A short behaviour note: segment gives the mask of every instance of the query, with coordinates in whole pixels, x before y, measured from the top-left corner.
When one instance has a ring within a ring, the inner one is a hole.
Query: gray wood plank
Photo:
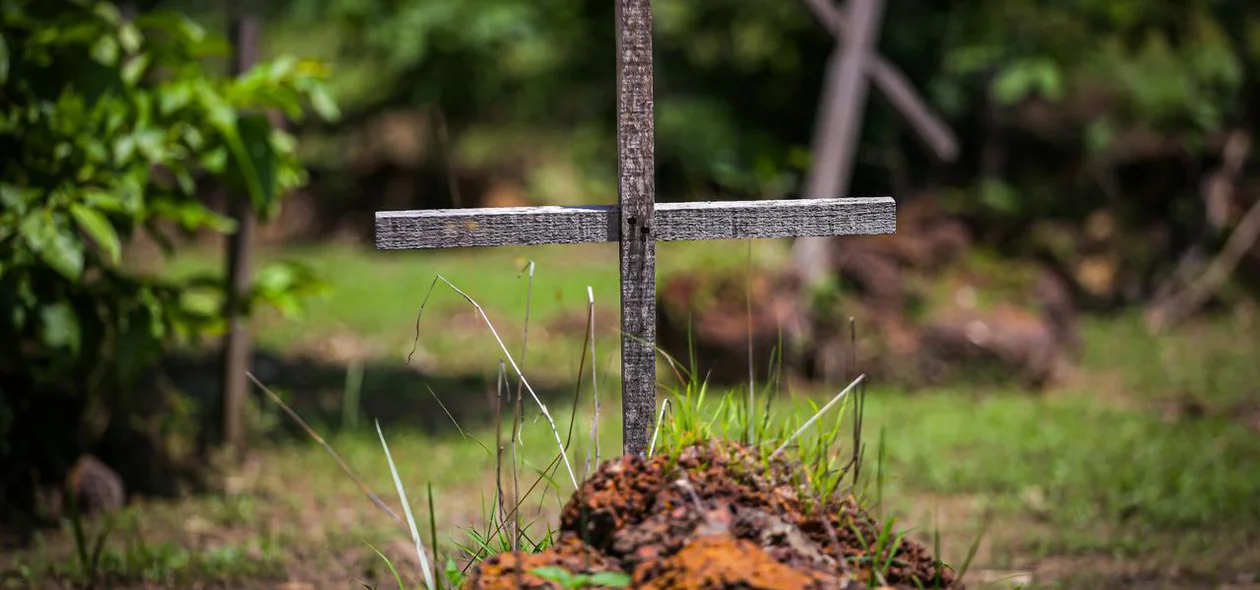
[[[617,241],[620,235],[620,206],[606,206],[482,208],[380,212],[376,213],[376,244],[379,249],[420,249],[487,246],[608,242]],[[705,240],[887,234],[895,232],[895,202],[889,197],[862,198],[664,203],[655,205],[651,234],[659,241]]]
[[[376,244],[379,249],[420,249],[483,246],[521,245],[601,242],[616,241],[619,235],[617,206],[566,207],[548,206],[544,207],[517,207],[395,211],[377,212],[375,224]]]
[[[662,204],[657,206],[658,226],[657,239],[664,241],[797,237],[820,237],[846,235],[894,233],[895,227],[895,203],[891,197],[862,198],[752,201],[742,202],[705,202],[678,204]]]
[[[645,455],[653,420],[656,396],[655,353],[656,312],[654,190],[654,121],[652,40],[653,24],[650,0],[617,0],[618,64],[618,113],[617,117],[619,222],[622,237],[619,241],[621,286],[623,454]]]

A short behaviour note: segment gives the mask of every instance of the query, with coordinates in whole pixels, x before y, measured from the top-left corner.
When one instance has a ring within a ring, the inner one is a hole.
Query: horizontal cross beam
[[[552,206],[393,211],[377,212],[375,224],[377,249],[422,249],[488,246],[615,242],[620,238],[619,205],[595,206]],[[666,241],[890,234],[895,232],[895,201],[889,197],[861,198],[665,203],[655,204],[653,228],[648,228],[656,241]]]

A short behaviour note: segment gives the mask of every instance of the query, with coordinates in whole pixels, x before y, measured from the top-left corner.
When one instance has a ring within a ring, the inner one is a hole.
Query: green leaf
[[[1018,63],[1003,70],[993,83],[993,95],[1001,104],[1010,105],[1016,103],[1024,99],[1030,92],[1035,73],[1034,69],[1023,63]]]
[[[453,587],[459,587],[463,585],[463,574],[458,565],[453,559],[448,558],[445,567],[445,573],[447,580],[451,585]]]
[[[631,581],[631,577],[623,572],[618,572],[610,571],[608,572],[601,572],[593,574],[589,579],[590,583],[597,586],[601,586],[623,588],[629,585]]]
[[[61,274],[73,280],[77,280],[81,277],[84,265],[83,244],[77,237],[65,230],[58,230],[41,253],[42,258],[51,266]]]
[[[257,114],[240,117],[237,121],[237,135],[239,139],[239,146],[233,150],[256,209],[265,215],[275,208],[276,200],[276,187],[277,157],[270,142],[271,127],[265,116]]]
[[[55,270],[70,279],[76,280],[81,276],[84,262],[81,243],[66,224],[62,223],[46,210],[40,210],[26,216],[19,227],[19,232],[31,249]]]
[[[143,38],[138,28],[132,23],[124,23],[119,30],[119,40],[123,49],[129,54],[137,51],[142,44]]]
[[[186,195],[192,196],[195,192],[196,188],[196,182],[192,175],[187,170],[181,169],[173,171],[178,185],[181,191]]]
[[[118,196],[110,192],[98,190],[89,189],[83,193],[83,202],[85,206],[102,209],[108,211],[120,212],[124,211],[123,202]]]
[[[81,342],[81,332],[78,319],[72,307],[65,300],[51,305],[46,305],[40,310],[41,330],[41,339],[46,345],[56,348],[68,349],[73,353],[77,353]]]
[[[136,147],[136,140],[134,136],[130,135],[126,135],[119,138],[114,145],[114,161],[115,165],[122,166],[128,163],[134,155]]]
[[[555,566],[544,566],[530,570],[530,573],[542,578],[557,582],[563,586],[575,576],[572,573],[563,568]]]
[[[149,65],[151,59],[149,55],[137,55],[127,60],[122,69],[122,78],[125,83],[133,86],[138,83]]]
[[[169,219],[178,223],[186,230],[195,230],[203,228],[207,228],[219,233],[233,233],[236,229],[236,222],[229,217],[220,214],[210,209],[197,200],[183,200],[161,199],[149,203],[149,208],[155,215]]]
[[[293,72],[298,64],[298,60],[292,56],[288,55],[283,55],[273,60],[263,68],[261,70],[271,83],[278,83]]]
[[[162,322],[163,312],[163,303],[156,294],[150,289],[142,289],[139,293],[139,301],[143,306],[147,312],[148,322],[148,326],[138,325],[133,326],[137,330],[147,328],[147,333],[156,339],[161,339],[166,333],[166,325]],[[185,289],[184,294],[188,293]]]
[[[206,30],[193,21],[178,13],[169,11],[157,11],[143,14],[136,19],[135,24],[142,28],[152,28],[177,37],[189,42],[197,43],[202,41],[207,35]]]
[[[119,25],[122,21],[121,13],[118,7],[111,3],[107,2],[95,2],[93,6],[93,11],[97,16],[111,25]]]
[[[204,153],[199,159],[200,165],[208,171],[214,174],[219,174],[225,169],[228,159],[228,152],[221,148]]]
[[[119,238],[113,226],[104,215],[92,208],[76,203],[71,206],[71,213],[82,231],[88,234],[107,255],[112,263],[116,264],[120,261],[121,251],[121,246]]]
[[[23,189],[18,186],[7,183],[0,183],[0,203],[7,209],[20,211],[25,211],[26,199],[23,195]]]
[[[323,85],[314,85],[309,92],[312,107],[318,115],[327,121],[334,121],[338,119],[340,115],[339,109],[331,95]]]
[[[115,66],[119,58],[120,49],[117,41],[111,37],[102,37],[91,47],[91,54],[92,58],[102,65],[111,66]]]
[[[137,146],[143,154],[145,158],[152,162],[161,162],[166,158],[167,154],[164,143],[166,138],[165,133],[159,129],[148,128],[137,132],[135,135]]]
[[[226,140],[231,143],[236,136],[237,114],[230,104],[208,84],[202,81],[193,85],[191,89],[207,113],[209,122],[224,135]]]
[[[158,92],[158,97],[159,109],[162,114],[169,114],[176,110],[181,109],[190,103],[193,95],[192,89],[188,83],[184,82],[178,82],[160,88]]]

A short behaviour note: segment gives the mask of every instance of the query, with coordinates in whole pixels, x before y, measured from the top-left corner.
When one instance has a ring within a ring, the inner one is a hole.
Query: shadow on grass
[[[309,357],[284,357],[265,350],[254,354],[252,373],[322,435],[333,435],[345,428],[370,428],[373,421],[413,429],[430,435],[457,434],[459,428],[474,430],[493,424],[499,380],[497,369],[480,373],[446,374],[425,372],[400,361],[373,359],[357,365]],[[220,406],[221,368],[217,354],[181,354],[164,360],[163,370],[177,390],[195,400],[204,410],[205,424],[213,425]],[[262,427],[263,439],[280,440],[295,436],[307,437],[260,389],[251,384],[249,418]],[[573,384],[553,382],[536,382],[531,379],[530,384],[540,399],[550,407],[562,407],[572,400]],[[504,405],[515,392],[519,380],[510,373],[504,386]],[[526,415],[538,410],[524,389]],[[273,428],[266,427],[274,419]]]
[[[344,431],[370,431],[375,420],[396,433],[402,430],[435,438],[459,437],[459,430],[482,431],[494,424],[498,373],[444,375],[425,373],[398,361],[373,360],[362,364],[357,397],[348,394],[347,377],[356,373],[345,363],[306,357],[285,357],[260,350],[254,357],[252,373],[322,436],[330,438]],[[150,497],[166,498],[217,491],[199,448],[214,448],[204,443],[213,440],[222,416],[220,356],[211,352],[184,352],[166,357],[144,383],[132,391],[128,413],[113,415],[88,415],[87,422],[107,425],[96,441],[82,450],[100,458],[120,475],[128,492]],[[244,414],[249,448],[257,449],[276,444],[312,444],[308,434],[262,391],[252,384]],[[572,400],[572,384],[530,382],[539,398],[557,413],[564,414]],[[505,417],[518,380],[508,379],[503,399]],[[524,414],[530,418],[539,411],[525,390]]]

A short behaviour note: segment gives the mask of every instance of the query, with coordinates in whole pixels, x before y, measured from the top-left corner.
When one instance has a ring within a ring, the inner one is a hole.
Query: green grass
[[[379,355],[403,359],[412,348],[416,312],[437,275],[443,275],[483,305],[510,345],[518,343],[524,322],[527,279],[520,274],[529,261],[536,261],[529,358],[542,376],[572,378],[579,357],[588,286],[592,287],[602,322],[597,323],[600,370],[616,360],[619,296],[617,251],[615,243],[437,251],[383,252],[334,246],[324,246],[260,251],[258,263],[280,258],[296,260],[313,266],[332,287],[328,295],[310,302],[309,311],[298,318],[263,317],[256,337],[260,345],[281,350],[306,347],[335,335],[350,334]],[[481,325],[471,319],[471,307],[449,288],[437,288],[421,326],[421,356],[440,362],[444,371],[484,370],[493,365],[499,351]],[[744,265],[748,259],[747,242],[663,243],[657,246],[658,273],[662,275]],[[221,272],[221,256],[216,251],[193,251],[170,261],[164,271],[176,275],[194,272]],[[763,263],[784,259],[787,244],[781,240],[761,240],[754,245],[754,262]],[[553,323],[568,318],[576,330],[560,336]]]
[[[91,582],[108,587],[115,583],[140,583],[181,587],[209,583],[235,584],[250,580],[283,578],[285,555],[281,547],[288,542],[285,535],[262,532],[234,541],[199,547],[169,540],[157,540],[148,536],[142,522],[150,517],[150,513],[133,507],[110,517],[112,528],[92,570],[80,560],[64,557],[45,547],[42,536],[37,539],[35,548],[28,553],[26,562],[6,573],[3,587],[47,587],[58,583],[81,587]],[[95,529],[105,526],[106,522],[96,522]],[[207,505],[207,512],[213,511],[213,505]]]
[[[1175,569],[1187,585],[1198,587],[1260,573],[1260,476],[1260,437],[1230,413],[1235,404],[1260,397],[1260,329],[1244,317],[1217,318],[1159,337],[1148,336],[1135,316],[1086,319],[1080,376],[1063,389],[1046,393],[958,387],[932,392],[900,392],[873,384],[867,395],[866,430],[870,456],[881,429],[885,438],[882,507],[915,529],[909,535],[931,545],[938,524],[946,562],[960,563],[989,514],[993,520],[972,569],[1032,571],[1038,587],[1105,588],[1123,574],[1159,587]],[[261,345],[274,350],[301,351],[341,333],[353,335],[370,361],[364,375],[365,397],[385,365],[400,365],[411,345],[416,311],[437,272],[482,303],[514,355],[518,353],[526,283],[516,275],[529,257],[537,262],[526,374],[560,384],[548,403],[564,431],[580,355],[587,285],[593,286],[601,314],[597,347],[601,381],[616,369],[616,246],[590,245],[459,252],[379,253],[336,246],[285,251],[321,270],[334,289],[299,319],[264,318],[257,333]],[[265,587],[285,577],[341,587],[356,579],[391,588],[393,576],[364,541],[383,551],[414,584],[419,566],[406,560],[411,535],[377,511],[323,451],[307,440],[291,439],[266,446],[233,479],[227,496],[141,504],[130,511],[143,516],[130,531],[110,537],[103,562],[117,579],[273,580],[250,587]],[[468,543],[467,529],[481,526],[494,495],[493,457],[465,435],[493,447],[493,429],[484,421],[464,422],[470,432],[407,428],[408,423],[450,422],[431,408],[426,414],[364,415],[361,426],[332,433],[330,443],[394,507],[393,483],[370,420],[389,417],[385,434],[427,540],[424,489],[433,484],[441,544]],[[477,372],[493,376],[500,350],[465,302],[448,289],[438,289],[422,323],[421,347],[434,374]],[[0,559],[9,587],[43,587],[35,582],[72,577],[73,546],[65,532],[48,536],[42,547]],[[657,259],[664,274],[744,263],[744,244],[661,244]],[[530,484],[556,454],[552,434],[532,413],[526,420],[521,479]],[[603,408],[599,437],[606,457],[620,443],[616,384],[600,383]],[[435,392],[464,423],[459,407],[488,404],[485,391],[462,391],[452,382],[435,385]],[[553,519],[569,488],[562,470],[539,511],[534,503],[526,517],[540,527]],[[813,399],[776,400],[775,412],[798,424],[832,394],[819,391]],[[1207,416],[1168,418],[1167,403],[1191,395],[1208,407]],[[576,419],[572,456],[578,469],[588,453],[586,401]],[[221,258],[211,252],[174,260],[171,273],[211,267]],[[782,260],[782,243],[757,244],[758,261]],[[198,561],[187,556],[196,547],[210,547],[215,559]],[[573,329],[548,329],[555,321],[569,315]],[[746,392],[735,392],[730,405],[737,406]]]

